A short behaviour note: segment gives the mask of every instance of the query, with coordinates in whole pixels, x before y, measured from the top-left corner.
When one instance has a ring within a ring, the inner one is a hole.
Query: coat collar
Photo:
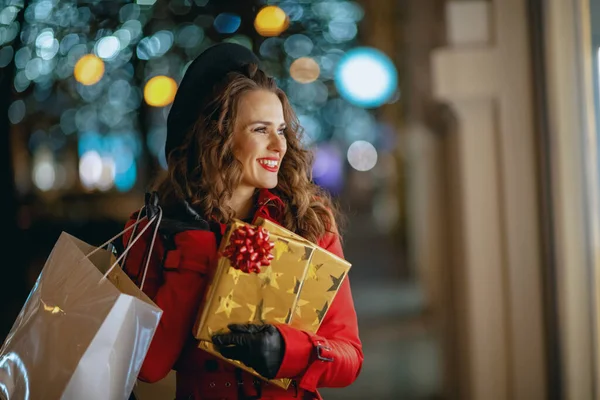
[[[267,189],[260,189],[257,201],[256,212],[255,210],[253,221],[258,217],[265,217],[272,220],[279,221],[282,217],[285,209],[285,205],[282,199],[278,196]]]
[[[267,189],[260,189],[259,192],[257,203],[259,209],[269,204],[273,204],[279,208],[283,208],[284,206],[283,200],[278,196],[273,193]]]
[[[258,195],[256,208],[252,220],[254,221],[259,217],[263,217],[279,224],[285,208],[285,205],[282,199],[278,196],[267,189],[260,189]],[[220,224],[221,235],[224,235],[228,225],[226,224]]]

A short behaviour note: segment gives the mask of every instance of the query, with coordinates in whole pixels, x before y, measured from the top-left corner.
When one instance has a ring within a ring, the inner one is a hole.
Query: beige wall
[[[446,180],[441,189],[435,189],[435,174],[430,173],[430,181],[416,184],[412,193],[412,210],[424,218],[436,207],[443,207],[451,216],[445,226],[431,224],[428,232],[420,230],[419,267],[429,271],[429,287],[442,288],[431,301],[441,312],[455,315],[454,326],[445,329],[453,339],[446,347],[447,361],[454,364],[456,382],[446,387],[450,398],[471,399],[544,399],[546,394],[543,318],[539,193],[539,182],[535,136],[527,8],[526,0],[447,2],[445,18],[447,44],[431,52],[433,94],[438,101],[448,105],[455,116],[455,125],[442,141],[430,139],[436,132],[417,129],[413,141],[421,144],[419,155],[413,155],[417,166],[445,172]],[[447,199],[446,205],[415,200],[443,189]],[[427,255],[431,251],[445,252],[443,240],[452,245],[446,262]],[[446,229],[447,236],[438,234],[435,229]]]

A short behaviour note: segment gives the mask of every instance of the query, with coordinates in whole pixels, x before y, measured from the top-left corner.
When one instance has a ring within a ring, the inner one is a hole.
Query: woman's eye
[[[259,127],[255,129],[256,132],[265,133],[266,133],[267,130],[266,127]]]
[[[278,134],[280,135],[284,135],[285,133],[285,129],[280,129],[279,131],[278,129]]]

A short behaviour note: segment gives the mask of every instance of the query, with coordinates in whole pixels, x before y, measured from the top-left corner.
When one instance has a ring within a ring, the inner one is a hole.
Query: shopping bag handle
[[[122,253],[102,277],[100,281],[101,282],[107,278],[112,271],[128,253],[136,242],[141,238],[147,229],[151,226],[154,221],[157,221],[153,234],[149,249],[149,254],[146,260],[142,280],[140,286],[140,290],[143,290],[144,285],[149,265],[150,259],[162,217],[162,208],[158,207],[158,214],[153,216],[149,221],[147,225],[142,228],[141,232],[134,237],[136,226],[148,218],[145,216],[140,218],[141,214],[145,207],[145,206],[140,209],[136,222],[107,241],[86,255],[87,259],[93,254],[106,246],[130,230],[134,229],[127,246]]]
[[[137,240],[141,236],[148,226],[152,224],[152,221],[158,217],[158,221],[155,228],[151,242],[149,247],[143,274],[140,286],[141,291],[144,285],[151,256],[156,237],[162,218],[162,209],[159,205],[158,194],[155,190],[153,192],[145,194],[145,202],[137,214],[136,222],[132,225],[133,231],[128,241],[126,249],[130,249]],[[143,218],[140,217],[145,210],[145,214],[144,218],[150,218],[150,222],[148,224],[137,237],[133,241],[137,226]],[[122,264],[125,265],[128,253],[128,251],[123,251],[122,259]]]

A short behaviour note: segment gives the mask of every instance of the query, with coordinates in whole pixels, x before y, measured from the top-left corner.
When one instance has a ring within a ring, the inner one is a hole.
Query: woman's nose
[[[273,133],[272,135],[271,133],[271,138],[269,146],[270,150],[278,152],[280,152],[284,151],[286,144],[285,138],[284,136],[277,133]]]

